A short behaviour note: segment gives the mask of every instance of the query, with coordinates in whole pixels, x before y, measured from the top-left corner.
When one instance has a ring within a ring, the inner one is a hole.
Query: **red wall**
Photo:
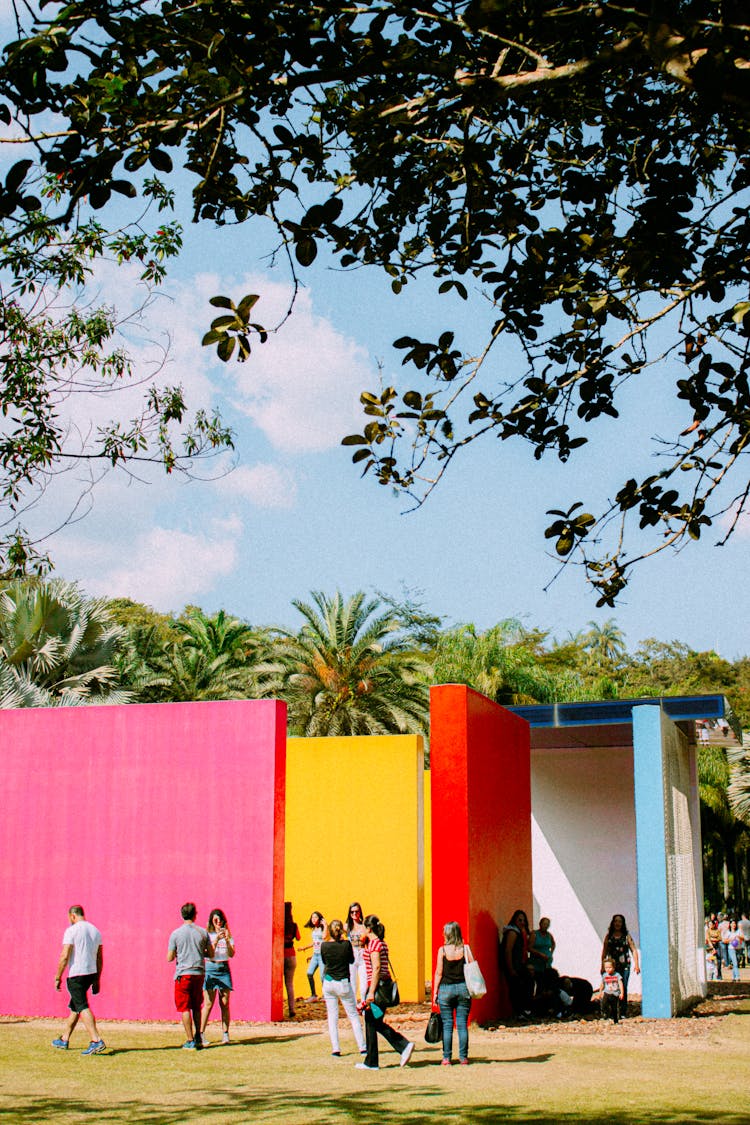
[[[431,731],[430,748],[432,827],[432,930],[433,964],[443,940],[443,924],[457,920],[482,969],[488,988],[487,996],[473,1001],[471,1018],[481,1023],[509,1015],[507,996],[499,971],[499,934],[515,909],[524,909],[532,917],[530,730],[527,722],[463,685],[444,685],[431,688]]]
[[[194,900],[201,925],[212,907],[224,908],[235,936],[233,1015],[241,1020],[281,1019],[286,711],[277,701],[232,701],[199,703],[0,711],[0,782],[4,805],[0,824],[0,898],[8,913],[13,949],[22,951],[0,986],[0,1010],[3,1014],[65,1016],[67,992],[55,993],[53,982],[69,905],[80,902],[103,935],[104,967],[102,990],[92,1007],[102,1018],[175,1019],[172,980],[175,966],[166,963],[168,934],[181,923],[180,905]]]

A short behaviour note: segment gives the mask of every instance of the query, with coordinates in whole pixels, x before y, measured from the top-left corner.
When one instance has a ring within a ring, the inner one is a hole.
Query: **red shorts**
[[[175,980],[175,1004],[178,1012],[192,1011],[202,1006],[203,1002],[203,989],[204,979],[203,975],[184,975]]]

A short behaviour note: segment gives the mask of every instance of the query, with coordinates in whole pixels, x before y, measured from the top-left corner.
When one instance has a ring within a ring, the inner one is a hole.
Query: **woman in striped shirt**
[[[384,940],[385,928],[376,915],[369,915],[364,919],[365,933],[363,944],[363,956],[367,977],[367,990],[363,1005],[365,1025],[366,1053],[364,1062],[357,1063],[356,1068],[372,1070],[379,1068],[378,1057],[378,1032],[387,1041],[400,1056],[400,1066],[407,1065],[415,1045],[384,1022],[384,1013],[375,1000],[375,994],[379,981],[391,979],[388,947]]]

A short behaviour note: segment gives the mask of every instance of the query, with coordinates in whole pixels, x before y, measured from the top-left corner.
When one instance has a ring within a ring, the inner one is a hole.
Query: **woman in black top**
[[[444,926],[444,945],[439,949],[433,983],[433,1005],[439,1006],[443,1024],[443,1054],[442,1065],[450,1067],[452,1059],[454,1011],[458,1036],[459,1060],[461,1065],[468,1065],[468,1018],[471,1005],[471,999],[464,978],[464,963],[473,960],[470,948],[464,944],[459,923],[451,922]]]
[[[323,987],[323,996],[327,1011],[328,1027],[333,1057],[341,1056],[338,1029],[338,1003],[341,1002],[349,1019],[360,1054],[365,1054],[365,1039],[350,979],[350,967],[354,961],[354,955],[351,943],[344,937],[344,927],[342,921],[334,918],[328,926],[330,940],[322,942],[321,948]]]
[[[640,970],[637,948],[628,930],[623,914],[614,914],[611,920],[607,933],[604,938],[602,950],[602,969],[605,958],[610,958],[614,961],[616,970],[623,978],[624,994],[620,1008],[620,1015],[625,1016],[627,1008],[627,992],[632,960],[634,972],[638,974]]]

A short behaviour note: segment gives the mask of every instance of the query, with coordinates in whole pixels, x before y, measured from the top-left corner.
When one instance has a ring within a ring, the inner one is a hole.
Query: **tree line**
[[[630,652],[615,619],[593,622],[563,640],[513,617],[481,630],[471,623],[450,624],[428,610],[418,596],[313,591],[308,601],[294,600],[297,628],[252,624],[224,609],[212,614],[190,604],[178,614],[166,614],[129,599],[90,598],[75,584],[63,580],[26,578],[5,583],[0,591],[0,708],[170,702],[274,697],[287,702],[289,733],[296,736],[414,733],[429,735],[429,684],[463,682],[504,705],[693,694],[726,694],[740,725],[750,724],[750,657],[729,661],[712,651],[698,652],[683,642],[647,639]],[[750,885],[750,754],[728,747],[707,744],[699,749],[699,774],[707,902],[743,901]]]

